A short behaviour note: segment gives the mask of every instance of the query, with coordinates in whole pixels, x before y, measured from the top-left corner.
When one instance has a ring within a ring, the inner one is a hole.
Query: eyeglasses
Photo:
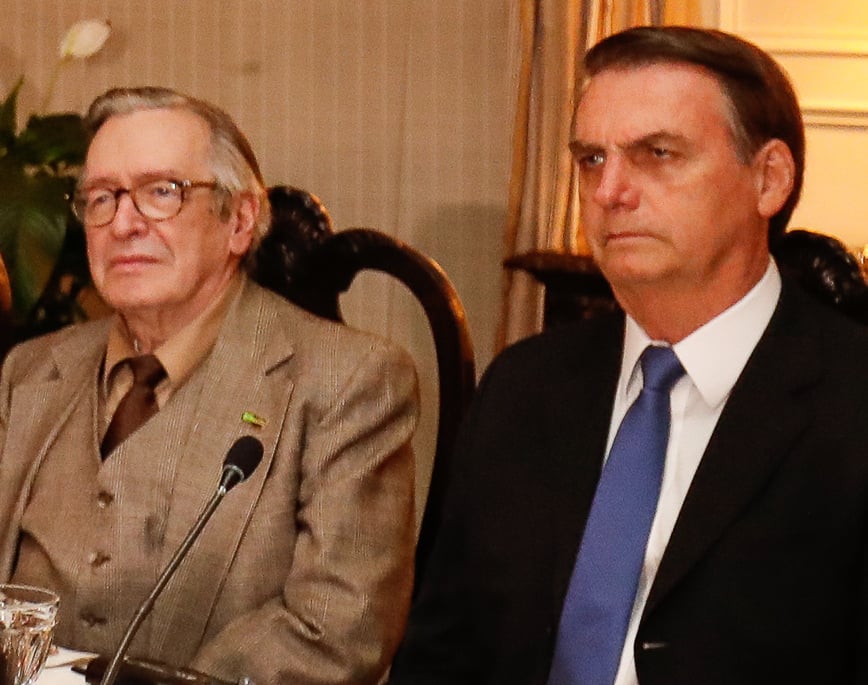
[[[87,227],[100,227],[109,224],[115,217],[119,204],[119,198],[124,194],[128,194],[137,211],[146,218],[156,221],[162,221],[175,217],[180,213],[189,191],[198,188],[218,189],[219,184],[215,182],[196,182],[189,180],[160,179],[125,188],[112,189],[101,187],[87,188],[76,191],[72,203],[73,214]]]

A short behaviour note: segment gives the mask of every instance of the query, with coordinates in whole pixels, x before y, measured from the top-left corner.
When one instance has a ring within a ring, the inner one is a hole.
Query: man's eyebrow
[[[668,130],[661,129],[615,145],[617,149],[626,151],[666,144],[670,145],[685,142],[685,136]],[[569,142],[569,148],[573,155],[577,157],[606,150],[607,145],[595,143],[578,139],[574,139]]]
[[[136,174],[134,178],[133,185],[137,185],[154,181],[166,179],[173,180],[183,180],[183,174],[179,174],[175,171],[170,169],[164,169],[160,170],[152,170]],[[90,177],[84,176],[81,181],[80,188],[112,187],[120,184],[116,175],[102,175]]]
[[[604,146],[577,139],[569,141],[569,148],[571,152],[576,158],[591,153],[598,152],[604,149]]]
[[[619,147],[626,150],[644,147],[651,147],[663,144],[675,144],[684,142],[686,140],[683,135],[666,130],[660,130],[642,136]]]

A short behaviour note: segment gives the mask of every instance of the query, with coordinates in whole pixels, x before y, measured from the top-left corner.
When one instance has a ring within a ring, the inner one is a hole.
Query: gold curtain
[[[587,254],[588,249],[579,227],[577,183],[568,147],[571,121],[581,83],[581,62],[586,49],[606,36],[630,26],[644,25],[701,23],[701,0],[520,0],[520,68],[508,210],[504,239],[505,254],[509,256],[540,250]],[[529,274],[506,269],[504,273],[501,310],[497,343],[498,348],[539,330],[541,326],[542,290]]]

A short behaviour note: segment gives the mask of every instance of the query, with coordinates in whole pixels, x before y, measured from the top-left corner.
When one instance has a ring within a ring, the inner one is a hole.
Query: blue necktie
[[[617,672],[646,549],[649,531],[656,511],[670,428],[670,389],[685,371],[670,347],[648,347],[642,352],[643,389],[622,420],[601,475],[583,536],[563,608],[548,685],[612,685]]]

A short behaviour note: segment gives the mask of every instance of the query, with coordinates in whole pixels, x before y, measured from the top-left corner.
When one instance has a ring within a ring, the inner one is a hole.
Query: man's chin
[[[647,284],[659,281],[665,274],[665,269],[660,259],[653,259],[651,255],[632,252],[613,255],[608,255],[606,259],[597,262],[606,279],[615,287],[622,284],[626,286]]]
[[[119,292],[115,292],[110,289],[100,293],[104,301],[113,309],[121,313],[134,313],[160,307],[162,304],[162,300],[155,291],[154,288],[149,288],[137,289],[129,288]]]

